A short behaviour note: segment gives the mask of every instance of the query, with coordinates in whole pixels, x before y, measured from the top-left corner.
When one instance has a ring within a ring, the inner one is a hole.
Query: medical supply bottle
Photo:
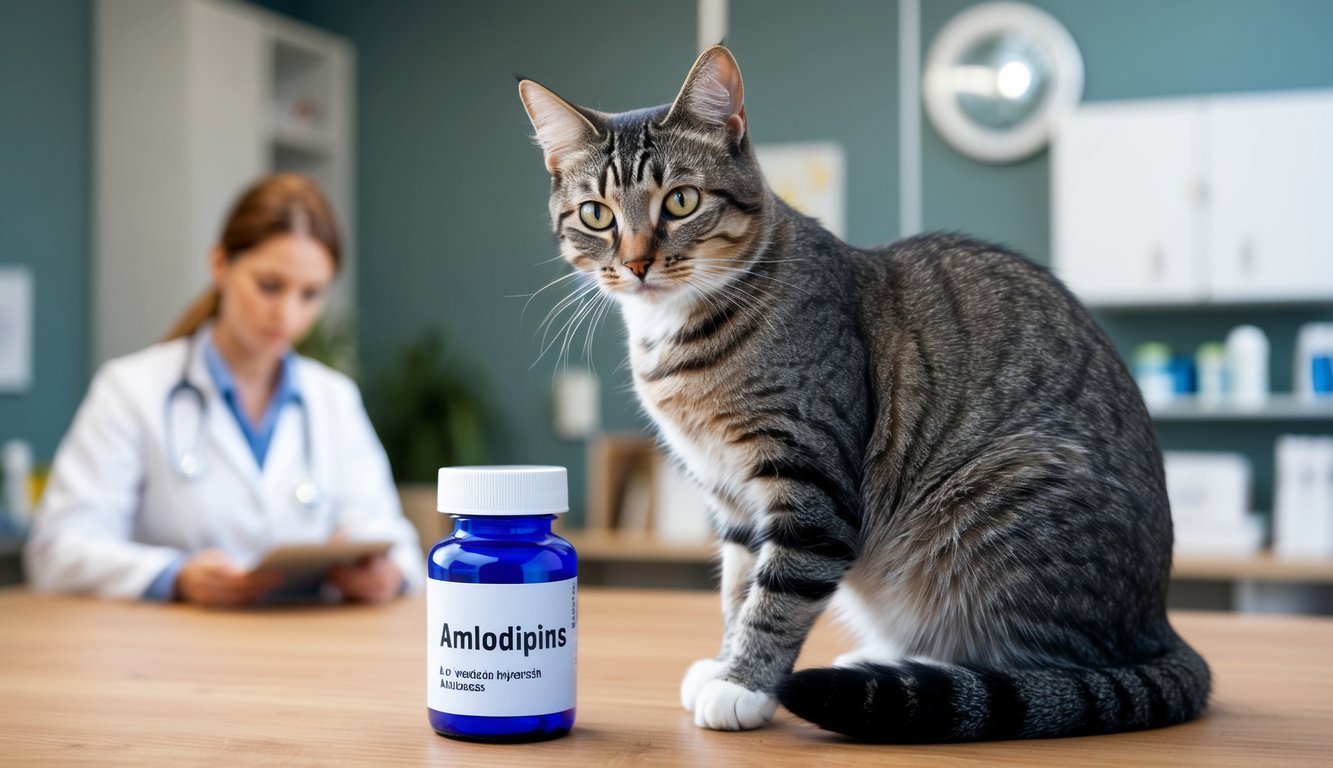
[[[437,733],[458,739],[491,742],[523,742],[554,738],[570,732],[575,714],[577,599],[577,557],[573,546],[550,530],[556,515],[568,511],[567,473],[564,467],[533,466],[441,467],[438,476],[438,511],[453,517],[455,529],[430,550],[427,567],[427,699],[429,723]]]

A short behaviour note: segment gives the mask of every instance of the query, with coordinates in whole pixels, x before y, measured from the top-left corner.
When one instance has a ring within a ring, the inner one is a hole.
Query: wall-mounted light
[[[1033,155],[1046,145],[1056,125],[1078,105],[1083,87],[1083,63],[1077,46],[1069,32],[1052,15],[1032,6],[1015,2],[992,2],[974,6],[952,18],[939,32],[929,50],[923,82],[924,105],[932,122],[943,138],[958,151],[977,160],[995,163],[1011,162]]]

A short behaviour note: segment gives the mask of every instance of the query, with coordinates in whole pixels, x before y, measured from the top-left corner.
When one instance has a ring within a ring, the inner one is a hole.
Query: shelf
[[[292,123],[278,123],[272,128],[271,141],[276,148],[316,157],[323,157],[331,154],[334,143],[328,134],[320,129]]]
[[[1287,582],[1333,584],[1333,559],[1288,560],[1276,557],[1270,552],[1264,552],[1256,555],[1246,556],[1203,556],[1199,555],[1177,556],[1174,561],[1172,576],[1177,579],[1210,580],[1238,580],[1242,579],[1271,582]]]
[[[1290,395],[1272,395],[1264,405],[1251,406],[1228,403],[1209,404],[1201,403],[1196,399],[1179,399],[1163,405],[1150,406],[1149,410],[1153,419],[1160,421],[1312,421],[1333,420],[1333,397],[1315,401],[1306,400]]]
[[[1270,551],[1250,556],[1222,556],[1180,555],[1173,560],[1172,579],[1215,581],[1254,580],[1258,581],[1315,584],[1333,584],[1333,559],[1319,560],[1287,560],[1275,557]],[[581,559],[592,562],[667,563],[710,565],[717,561],[717,546],[710,542],[662,542],[647,534],[579,530],[562,532],[563,536],[574,545]]]
[[[1278,299],[1270,298],[1187,301],[1179,300],[1126,300],[1084,301],[1085,306],[1092,311],[1116,314],[1153,313],[1246,312],[1306,310],[1324,310],[1333,306],[1333,297],[1321,295]]]
[[[688,542],[668,542],[657,539],[652,534],[605,531],[578,530],[559,533],[573,544],[581,559],[602,562],[636,562],[709,564],[717,559],[717,546],[710,541]]]
[[[328,66],[328,52],[317,43],[304,39],[300,36],[286,35],[275,32],[273,39],[273,59],[275,78],[278,82],[287,82],[306,77],[312,72]]]
[[[283,33],[280,27],[273,36],[273,76],[271,100],[272,118],[270,138],[277,149],[321,158],[334,153],[337,144],[330,130],[331,107],[337,100],[335,85],[337,65],[331,48],[290,29]]]

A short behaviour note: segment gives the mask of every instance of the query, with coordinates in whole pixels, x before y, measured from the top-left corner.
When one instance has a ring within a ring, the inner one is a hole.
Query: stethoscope
[[[176,474],[193,483],[204,477],[208,469],[203,450],[203,444],[208,412],[207,400],[204,391],[190,381],[189,371],[195,350],[195,341],[193,337],[188,344],[184,365],[179,379],[168,393],[166,400],[165,420],[167,451],[173,461]],[[322,493],[311,472],[312,465],[310,425],[309,414],[303,401],[298,400],[294,403],[300,409],[302,426],[302,449],[303,464],[293,489],[293,496],[298,503],[308,508],[319,503]],[[178,451],[181,445],[176,439],[173,403],[182,394],[195,401],[199,414],[193,439],[183,451]]]

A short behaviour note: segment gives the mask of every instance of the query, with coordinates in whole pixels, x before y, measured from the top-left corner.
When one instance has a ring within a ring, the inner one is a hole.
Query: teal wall
[[[91,111],[89,3],[85,0],[51,0],[42,2],[6,2],[0,5],[0,264],[26,266],[32,271],[34,291],[33,384],[26,394],[0,394],[0,442],[15,438],[29,441],[39,462],[49,460],[87,385],[89,336],[90,128]]]
[[[898,235],[898,128],[897,3],[878,0],[807,2],[800,0],[731,0],[727,44],[738,58],[746,89],[746,110],[754,143],[835,141],[843,145],[847,160],[847,241],[864,247],[889,241]]]

